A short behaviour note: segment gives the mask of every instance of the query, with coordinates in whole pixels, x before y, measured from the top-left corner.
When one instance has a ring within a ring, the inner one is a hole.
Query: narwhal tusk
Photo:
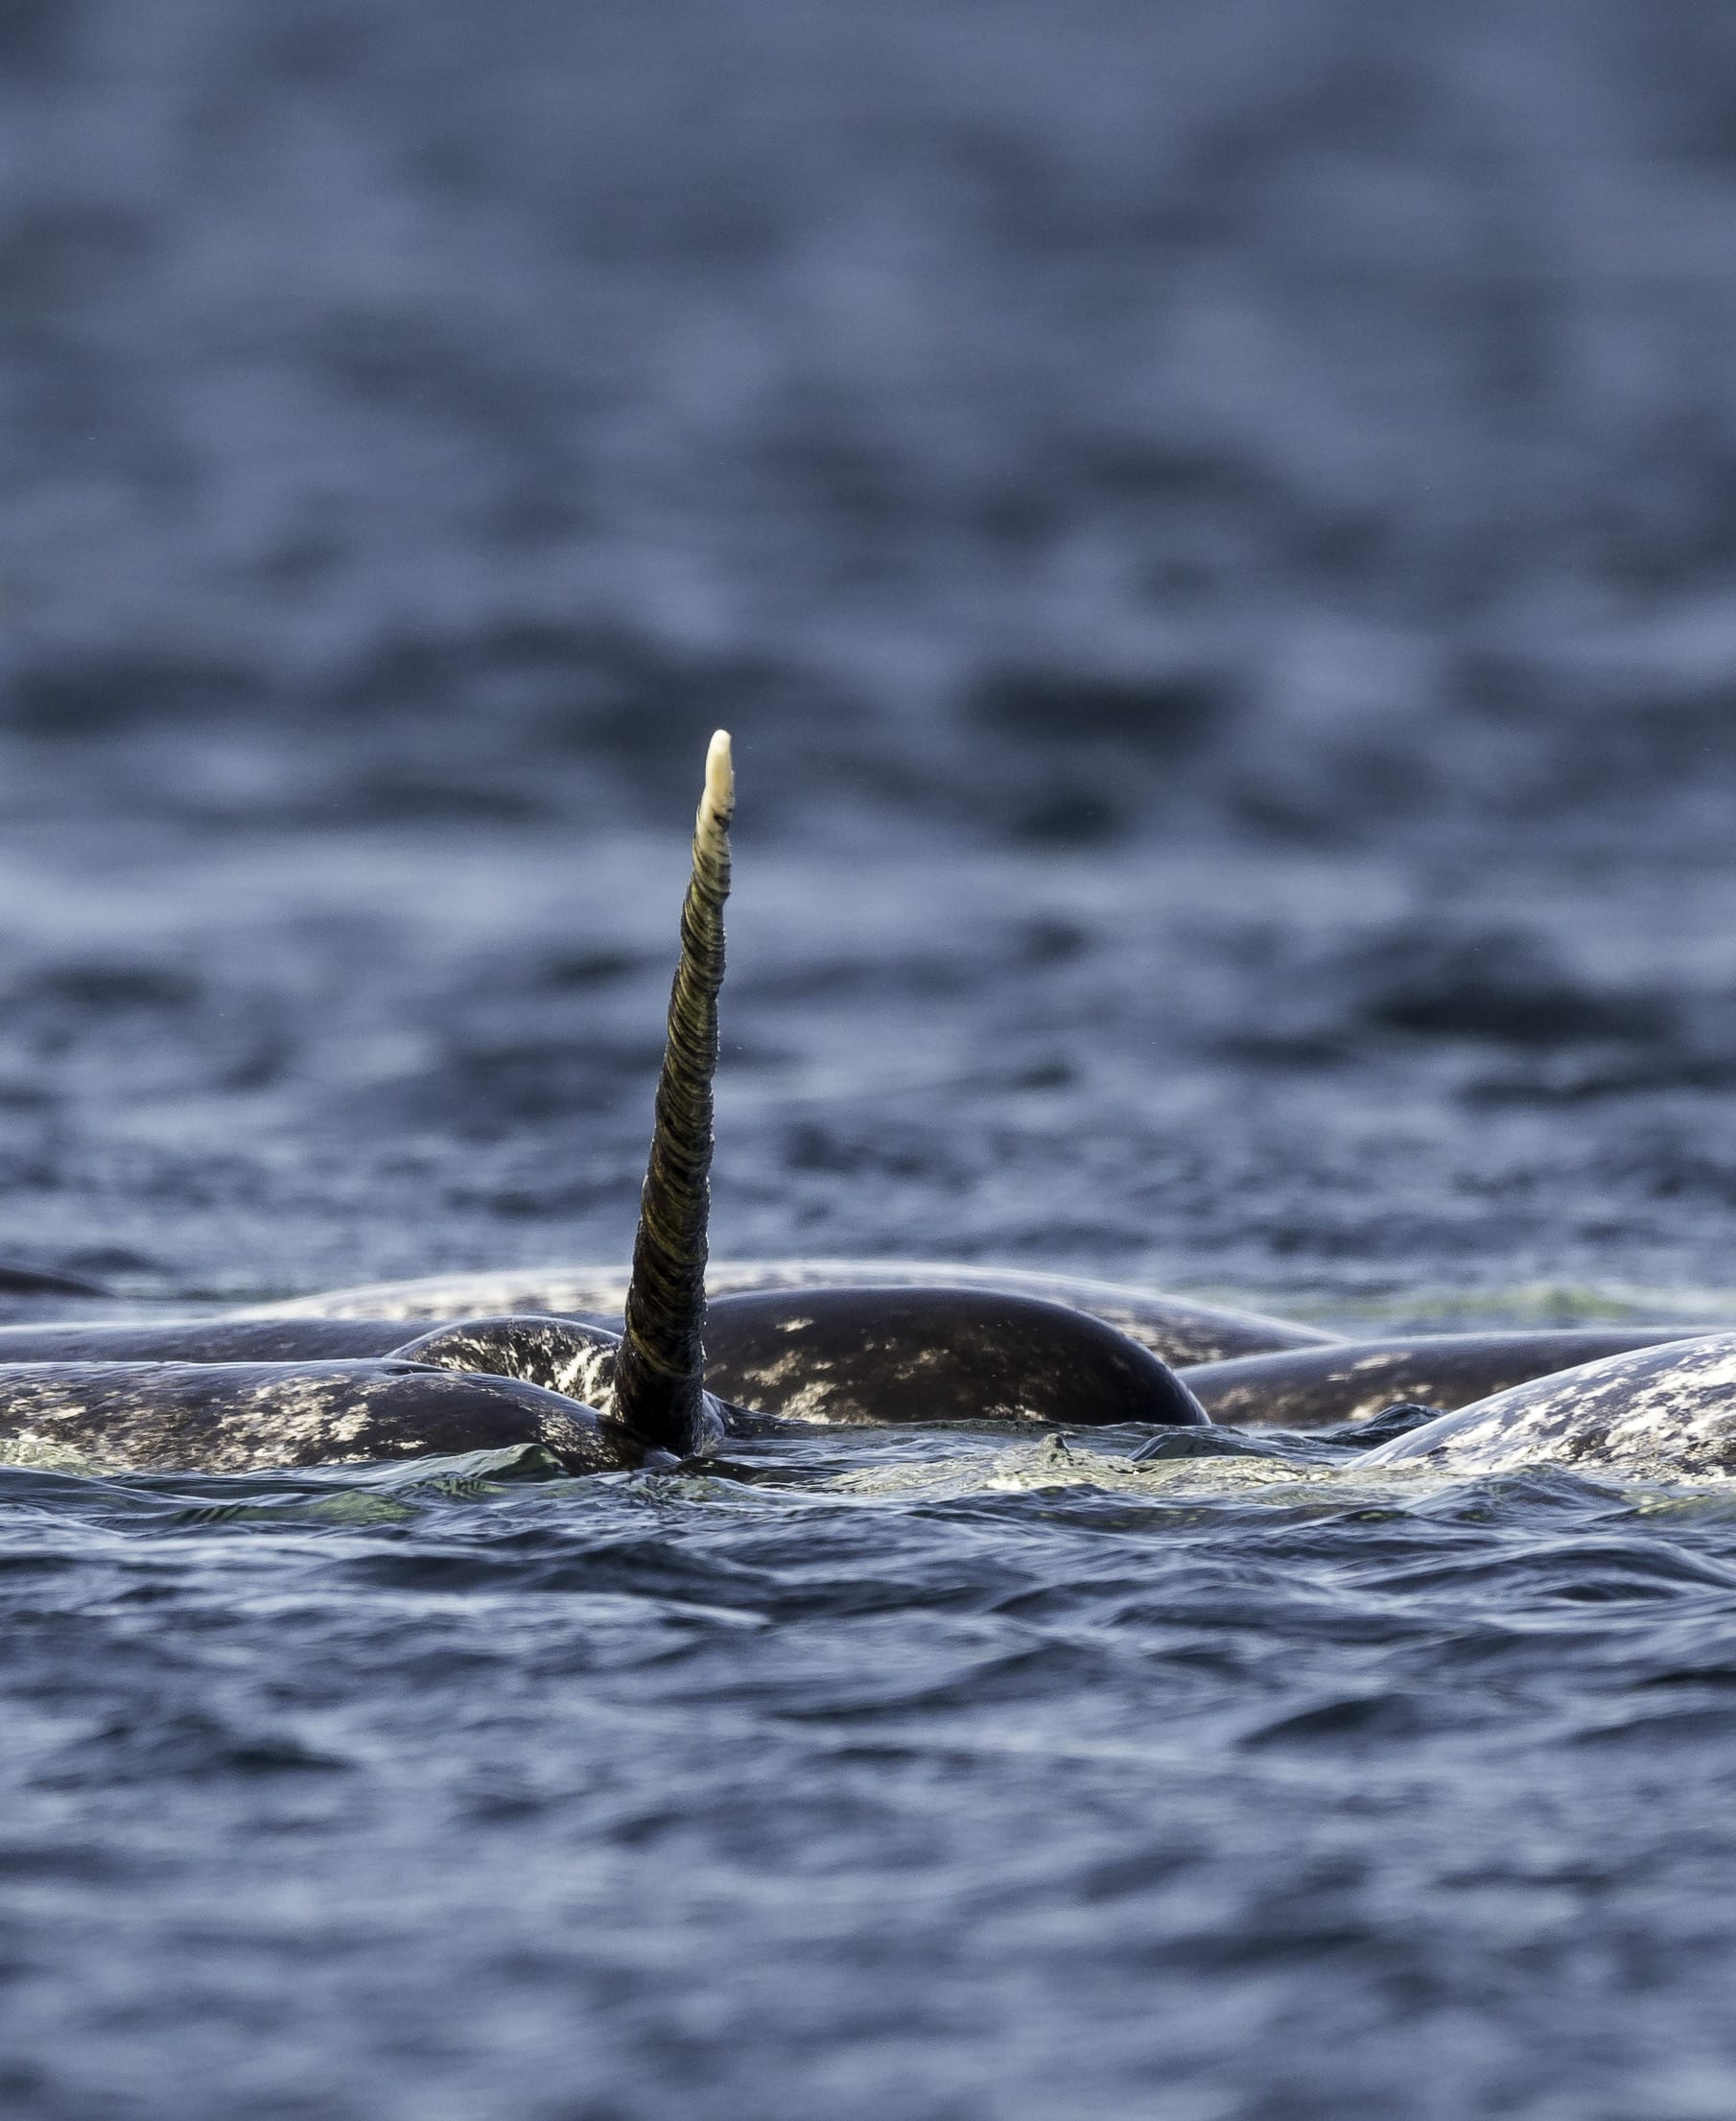
[[[680,955],[671,992],[665,1052],[656,1094],[652,1140],[645,1182],[610,1411],[612,1420],[647,1445],[687,1456],[709,1440],[702,1383],[710,1165],[713,1151],[713,1082],[718,1052],[717,1001],[724,971],[723,907],[730,886],[729,827],[735,802],[730,735],[720,730],[712,738],[692,844],[692,870],[682,912]]]

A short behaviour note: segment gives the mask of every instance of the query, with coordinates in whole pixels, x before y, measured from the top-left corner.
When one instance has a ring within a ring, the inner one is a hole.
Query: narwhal
[[[777,1261],[708,1269],[709,1176],[735,783],[728,735],[719,731],[708,753],[631,1269],[624,1279],[586,1271],[438,1278],[343,1290],[211,1320],[0,1326],[0,1442],[27,1450],[53,1449],[122,1467],[228,1470],[387,1459],[534,1443],[575,1473],[675,1464],[769,1420],[810,1424],[1008,1422],[1315,1426],[1367,1420],[1398,1398],[1476,1416],[1470,1425],[1403,1436],[1366,1462],[1443,1452],[1528,1451],[1557,1434],[1584,1455],[1585,1423],[1550,1428],[1585,1363],[1607,1357],[1612,1391],[1633,1384],[1647,1407],[1668,1400],[1682,1326],[1342,1340],[1313,1326],[1068,1276],[951,1265]],[[1654,1363],[1620,1360],[1667,1342]]]
[[[1455,1411],[1533,1380],[1601,1359],[1726,1329],[1680,1323],[1390,1336],[1265,1352],[1182,1367],[1180,1375],[1215,1424],[1309,1429],[1368,1421],[1399,1402],[1421,1403],[1443,1412]]]
[[[1543,1462],[1639,1478],[1687,1479],[1736,1473],[1736,1334],[1726,1331],[1613,1355],[1501,1391],[1416,1427],[1366,1453],[1362,1465],[1430,1465],[1455,1473],[1503,1472]]]
[[[729,735],[718,731],[708,752],[637,1229],[618,1329],[582,1304],[566,1312],[417,1319],[412,1302],[329,1300],[330,1316],[296,1308],[178,1324],[15,1326],[0,1329],[0,1442],[125,1468],[224,1472],[372,1461],[535,1444],[571,1473],[671,1465],[705,1454],[726,1434],[778,1417],[817,1422],[1015,1420],[1203,1424],[1205,1412],[1151,1343],[1192,1356],[1313,1343],[1317,1332],[1202,1305],[1105,1291],[1137,1331],[1094,1313],[1076,1284],[1031,1276],[1026,1289],[958,1272],[923,1283],[805,1281],[798,1270],[707,1304],[709,1184],[735,785]]]
[[[383,1333],[353,1323],[294,1331],[214,1322],[178,1328],[28,1329],[16,1336],[0,1370],[0,1436],[35,1450],[58,1449],[117,1467],[219,1471],[371,1461],[534,1443],[568,1471],[585,1473],[678,1462],[707,1451],[725,1433],[722,1407],[703,1387],[701,1345],[709,1176],[734,784],[729,736],[713,738],[694,829],[692,856],[622,1333],[556,1322],[509,1322],[514,1348],[495,1354],[502,1335],[408,1334],[401,1321]]]

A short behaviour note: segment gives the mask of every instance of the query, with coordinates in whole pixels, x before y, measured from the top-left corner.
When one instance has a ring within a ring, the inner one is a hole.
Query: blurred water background
[[[1711,0],[694,0],[0,1],[0,1249],[164,1304],[260,1297],[396,1273],[625,1256],[704,737],[734,729],[741,791],[716,1196],[718,1251],[995,1259],[1250,1298],[1332,1324],[1736,1310],[1736,17]],[[221,1497],[12,1473],[0,1537],[12,1670],[0,1941],[0,2082],[17,2116],[903,2117],[1522,2115],[1543,2121],[1720,2121],[1730,2112],[1732,1537],[1724,1515],[1540,1477],[1396,1505],[1049,1486],[991,1467],[913,1499],[868,1445],[800,1508],[756,1481],[513,1488],[256,1520]]]

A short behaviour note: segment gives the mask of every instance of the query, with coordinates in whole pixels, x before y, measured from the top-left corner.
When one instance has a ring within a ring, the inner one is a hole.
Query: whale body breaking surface
[[[1432,1463],[1466,1473],[1502,1472],[1540,1462],[1618,1472],[1636,1477],[1693,1478],[1736,1473],[1736,1333],[1726,1332],[1622,1353],[1523,1383],[1419,1426],[1368,1453],[1365,1464]]]
[[[965,1293],[880,1262],[880,1281],[864,1286],[741,1288],[755,1270],[742,1261],[704,1399],[719,1438],[811,1427],[968,1423],[1208,1430],[1235,1376],[1233,1423],[1253,1439],[1277,1426],[1384,1429],[1364,1379],[1402,1374],[1442,1397],[1494,1367],[1523,1379],[1422,1420],[1359,1454],[1360,1468],[1412,1467],[1476,1474],[1544,1464],[1671,1480],[1736,1474],[1736,1332],[1667,1337],[1668,1328],[1443,1335],[1321,1348],[1175,1369],[1104,1318],[978,1284]],[[621,1334],[598,1319],[526,1312],[441,1319],[348,1316],[350,1291],[298,1301],[292,1315],[0,1327],[0,1453],[12,1460],[84,1463],[122,1470],[228,1472],[363,1463],[534,1445],[565,1473],[675,1465],[685,1456],[622,1431],[608,1411]],[[546,1275],[551,1289],[579,1286],[584,1274]],[[1154,1332],[1164,1299],[1145,1299],[1145,1328]],[[1575,1363],[1572,1357],[1611,1340],[1630,1344]],[[1261,1366],[1270,1366],[1270,1397],[1259,1400]],[[1125,1302],[1125,1292],[1106,1286],[1105,1306]]]
[[[0,1326],[0,1455],[149,1471],[253,1472],[531,1447],[567,1474],[675,1466],[769,1427],[990,1424],[1184,1431],[1140,1442],[1136,1460],[1237,1451],[1202,1435],[1221,1418],[1249,1428],[1367,1428],[1360,1465],[1490,1473],[1542,1461],[1673,1479],[1736,1473],[1736,1332],[1659,1326],[1342,1340],[1318,1326],[1073,1276],[969,1265],[823,1261],[708,1261],[709,1179],[735,786],[729,736],[718,731],[708,752],[631,1270],[563,1269],[364,1285],[211,1318]]]

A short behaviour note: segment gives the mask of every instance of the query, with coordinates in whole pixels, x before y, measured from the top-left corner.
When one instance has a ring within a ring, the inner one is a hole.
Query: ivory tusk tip
[[[718,730],[712,736],[706,762],[704,804],[712,813],[727,820],[734,809],[735,788],[731,737],[727,730]]]

